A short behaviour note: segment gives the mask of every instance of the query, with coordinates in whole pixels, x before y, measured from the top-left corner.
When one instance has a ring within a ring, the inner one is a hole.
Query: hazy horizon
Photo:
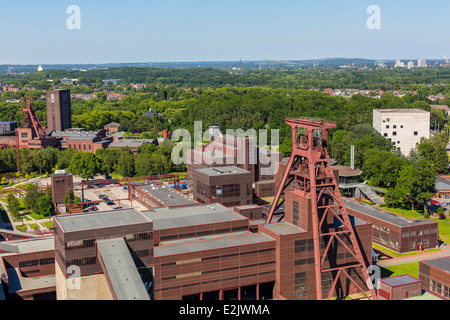
[[[137,0],[126,2],[114,0],[38,1],[25,0],[3,4],[0,14],[0,25],[6,36],[2,38],[2,49],[0,53],[0,65],[101,64],[124,63],[234,61],[265,61],[290,61],[353,57],[363,57],[357,59],[392,60],[443,59],[445,55],[450,56],[450,34],[444,31],[449,29],[450,23],[447,13],[450,9],[450,2],[443,0],[420,1],[380,0],[375,2],[366,0],[350,0],[342,1],[322,0],[318,1],[284,0],[277,1],[259,0],[216,2],[209,0],[192,0],[188,2],[177,0]],[[375,3],[380,9],[380,29],[371,30],[366,25],[371,15],[366,10]],[[72,13],[67,11],[72,4],[80,8],[80,29],[69,29],[67,22],[71,21]]]

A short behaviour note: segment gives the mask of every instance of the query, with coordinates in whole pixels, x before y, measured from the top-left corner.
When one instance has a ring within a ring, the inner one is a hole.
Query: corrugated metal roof
[[[104,274],[108,277],[116,295],[119,300],[150,300],[150,298],[138,272],[135,264],[127,246],[123,238],[112,238],[114,239],[101,240],[97,240],[97,245],[105,267]]]

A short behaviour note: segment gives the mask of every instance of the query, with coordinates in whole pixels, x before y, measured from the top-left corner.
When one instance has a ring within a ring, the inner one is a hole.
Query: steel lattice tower
[[[311,197],[312,232],[314,247],[314,258],[316,282],[316,295],[318,300],[322,300],[322,274],[330,271],[333,275],[333,281],[328,297],[330,299],[342,274],[369,299],[376,299],[376,294],[370,278],[351,222],[341,196],[337,180],[330,165],[327,151],[328,129],[335,128],[335,124],[324,120],[307,118],[286,118],[285,122],[292,127],[292,153],[279,187],[275,196],[271,209],[265,223],[270,223],[275,212],[284,201],[284,199],[280,202],[281,197],[288,186],[293,187],[302,197]],[[353,263],[325,268],[323,266],[332,243],[337,241],[357,260]],[[367,287],[370,292],[370,296],[366,296],[365,290],[353,280],[349,274],[348,269],[361,270]],[[328,223],[330,217],[340,223],[339,227],[331,228]],[[349,239],[352,246],[347,245],[342,237]],[[321,253],[321,242],[325,249]]]

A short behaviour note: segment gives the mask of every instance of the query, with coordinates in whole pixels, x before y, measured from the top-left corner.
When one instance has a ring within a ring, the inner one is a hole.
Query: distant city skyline
[[[204,0],[181,1],[175,0],[94,1],[80,0],[74,1],[26,1],[4,3],[0,14],[0,26],[4,32],[0,54],[0,65],[9,64],[35,65],[56,64],[89,64],[112,63],[220,61],[298,60],[332,58],[357,58],[381,60],[394,60],[443,59],[450,56],[450,35],[444,30],[449,30],[450,22],[447,17],[450,7],[450,3],[444,0],[420,1],[356,0],[338,1],[324,0],[312,2],[288,0],[275,1],[259,0],[216,2]],[[365,25],[370,15],[366,11],[370,5],[378,5],[381,11],[381,30],[371,30]],[[71,15],[66,12],[71,4],[80,7],[81,30],[67,28],[67,21]]]

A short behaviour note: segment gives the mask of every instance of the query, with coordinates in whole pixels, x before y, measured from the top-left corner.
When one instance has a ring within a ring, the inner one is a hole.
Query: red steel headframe
[[[23,122],[22,126],[25,127],[33,127],[37,138],[40,139],[48,137],[48,136],[41,123],[39,119],[36,115],[34,111],[33,100],[33,98],[24,98],[26,97],[22,98],[22,104]]]
[[[328,298],[331,298],[340,275],[345,275],[368,299],[376,299],[376,295],[351,222],[341,196],[336,178],[330,165],[327,151],[328,129],[335,128],[336,124],[321,119],[303,118],[286,118],[285,122],[292,127],[292,153],[281,182],[274,199],[271,209],[265,223],[271,223],[274,214],[284,201],[279,201],[287,187],[293,183],[294,187],[302,196],[311,198],[311,206],[316,284],[316,295],[318,300],[322,300],[322,273],[331,272],[335,274]],[[357,261],[353,263],[326,269],[322,267],[331,246],[332,242],[337,240]],[[366,295],[365,291],[351,278],[346,269],[361,269],[366,284],[370,292],[370,296]],[[342,224],[339,228],[331,229],[327,228],[327,217],[331,213],[334,219]],[[345,244],[339,235],[350,238],[352,248]],[[325,250],[321,253],[321,239],[325,245]]]

